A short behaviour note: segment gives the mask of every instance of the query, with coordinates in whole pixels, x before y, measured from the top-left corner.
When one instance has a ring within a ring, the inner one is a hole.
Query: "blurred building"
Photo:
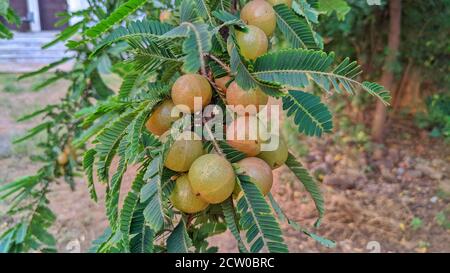
[[[58,60],[67,54],[63,44],[58,44],[48,49],[43,50],[42,46],[51,41],[59,31],[67,27],[67,24],[55,26],[55,23],[59,21],[58,14],[62,12],[79,10],[83,8],[87,7],[87,0],[10,0],[10,4],[21,18],[22,23],[19,27],[12,25],[6,25],[15,32],[14,39],[10,40],[0,40],[0,72],[23,72],[33,70],[41,66],[52,62]],[[69,22],[69,24],[73,24],[76,18]]]

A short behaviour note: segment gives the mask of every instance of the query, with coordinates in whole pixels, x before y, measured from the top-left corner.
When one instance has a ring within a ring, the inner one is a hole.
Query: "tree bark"
[[[397,59],[398,51],[399,51],[401,27],[401,0],[389,0],[389,7],[390,23],[388,41],[388,52],[384,62],[383,73],[380,82],[385,88],[392,91],[394,88],[394,78],[393,67]],[[382,102],[378,101],[374,115],[374,119],[372,125],[372,140],[379,143],[383,141],[385,123],[386,121],[387,111]]]

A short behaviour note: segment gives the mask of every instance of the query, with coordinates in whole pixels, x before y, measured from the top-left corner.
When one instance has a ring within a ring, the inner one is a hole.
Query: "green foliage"
[[[293,48],[318,49],[314,36],[313,31],[305,18],[303,18],[295,13],[295,12],[283,4],[284,5],[277,5],[274,7],[277,17],[277,24],[280,29],[287,40],[289,40]]]
[[[332,117],[328,109],[324,104],[320,102],[320,98],[312,94],[299,91],[289,91],[288,95],[283,97],[283,109],[287,111],[287,117],[294,115],[294,123],[298,125],[299,132],[312,136],[321,136],[323,132],[331,132],[332,126]]]
[[[419,230],[423,225],[423,223],[422,219],[418,218],[419,217],[415,217],[411,220],[410,225],[411,229],[415,231]]]
[[[140,7],[146,3],[146,0],[129,0],[121,5],[111,13],[108,17],[104,19],[94,26],[85,31],[86,35],[91,38],[95,38],[101,35],[111,28],[117,23],[120,22],[133,13]]]
[[[9,0],[4,0],[0,1],[0,18],[4,18],[4,20],[8,23],[13,24],[17,26],[19,26],[21,23],[20,17],[19,17],[9,4]],[[0,23],[0,39],[11,39],[13,38],[13,34],[1,21]]]
[[[343,13],[342,5],[332,5],[326,1],[295,1],[292,10],[283,5],[276,6],[278,33],[284,34],[271,40],[289,42],[293,48],[279,51],[274,45],[270,52],[251,62],[243,58],[235,41],[235,31],[246,31],[246,26],[238,17],[236,1],[189,0],[163,5],[172,9],[173,15],[169,23],[161,23],[153,19],[161,12],[150,1],[134,0],[125,1],[113,0],[98,6],[94,0],[88,9],[73,14],[65,13],[59,24],[69,21],[72,16],[81,16],[83,21],[64,30],[49,45],[80,35],[80,42],[69,40],[66,45],[75,53],[73,70],[66,72],[58,71],[36,87],[41,88],[62,79],[69,80],[71,84],[61,104],[49,106],[22,118],[26,120],[41,115],[45,117],[43,123],[32,129],[20,141],[27,139],[45,130],[49,139],[45,144],[46,164],[36,175],[13,181],[0,189],[0,199],[10,198],[18,200],[27,197],[40,206],[47,203],[46,196],[49,187],[56,178],[64,177],[71,187],[82,164],[91,198],[97,200],[95,185],[98,181],[106,185],[105,207],[110,226],[101,237],[93,242],[92,252],[121,252],[144,253],[175,252],[216,252],[216,248],[208,246],[207,238],[229,228],[241,252],[287,252],[288,248],[284,240],[277,218],[329,248],[335,243],[311,232],[287,218],[271,195],[265,198],[250,177],[243,175],[236,167],[237,185],[243,190],[240,199],[236,201],[230,197],[221,204],[211,204],[203,211],[192,214],[183,213],[172,206],[169,197],[179,174],[164,167],[165,157],[174,141],[172,134],[164,142],[145,129],[146,121],[161,101],[169,98],[173,82],[184,73],[200,73],[212,83],[216,77],[228,74],[245,90],[258,87],[271,97],[283,98],[283,107],[293,119],[300,132],[310,136],[319,136],[332,130],[331,114],[318,96],[305,92],[309,86],[316,85],[327,92],[348,93],[353,94],[360,88],[388,103],[389,95],[384,88],[374,83],[357,81],[361,71],[358,64],[347,59],[335,64],[334,53],[323,53],[321,38],[314,30],[319,13],[334,10]],[[8,251],[54,248],[54,241],[46,229],[53,221],[40,222],[43,230],[32,228],[23,241],[23,226],[33,226],[34,210],[29,221],[21,221],[7,230],[0,238],[1,250]],[[286,164],[312,196],[319,214],[318,226],[324,212],[324,202],[319,187],[300,162],[290,154]],[[223,156],[232,164],[246,157],[244,153],[237,151],[221,139],[215,139],[207,124],[208,138],[202,139],[205,150]],[[73,157],[64,167],[57,164],[57,157],[69,144],[85,152],[82,162]],[[122,177],[131,164],[139,169],[130,190],[121,193]],[[123,79],[117,94],[104,82],[101,73],[106,71],[115,73]],[[63,59],[22,77],[36,76],[55,68],[67,60]],[[224,108],[227,100],[214,89],[212,102]],[[146,14],[147,18],[137,21],[134,14],[139,10],[139,14]],[[171,128],[178,131],[183,124],[175,121]],[[114,158],[118,159],[118,166],[113,170],[112,163]],[[39,246],[32,246],[31,239],[39,241]]]
[[[427,111],[418,113],[416,117],[416,121],[419,127],[431,130],[430,135],[434,137],[439,137],[441,136],[450,141],[450,95],[444,93],[440,93],[431,96],[426,99],[426,103]]]
[[[383,103],[388,104],[390,99],[389,92],[379,85],[374,83],[366,82],[360,83],[354,79],[362,72],[360,66],[355,62],[350,62],[348,58],[343,61],[333,68],[331,65],[334,60],[334,53],[327,54],[321,51],[317,51],[298,49],[289,49],[263,55],[256,60],[253,75],[257,78],[264,81],[278,84],[291,89],[301,89],[307,87],[313,82],[326,91],[331,93],[331,86],[339,93],[346,92],[353,95],[359,88],[379,98]]]
[[[225,221],[228,228],[231,232],[235,238],[237,242],[239,251],[244,253],[248,252],[242,240],[240,233],[239,227],[237,221],[237,216],[235,212],[234,206],[232,198],[229,198],[221,204],[222,210],[224,214]]]
[[[323,197],[319,187],[317,183],[303,166],[292,154],[289,154],[287,161],[285,163],[287,167],[291,170],[303,185],[310,194],[313,199],[317,209],[319,216],[315,224],[316,227],[319,226],[323,216],[325,212],[325,206]]]
[[[273,215],[269,206],[257,186],[252,182],[250,177],[241,175],[237,180],[238,185],[240,186],[245,195],[238,200],[237,208],[241,216],[240,220],[240,224],[246,232],[247,242],[250,246],[250,252],[260,252],[263,248],[271,252],[288,252],[288,249],[283,239],[281,229]]]
[[[273,194],[269,193],[269,199],[272,207],[276,213],[277,216],[279,220],[283,222],[287,222],[291,227],[298,231],[302,232],[324,246],[329,248],[333,248],[337,245],[336,244],[335,242],[326,238],[324,238],[313,233],[309,231],[294,221],[288,218],[276,201],[272,195]]]
[[[182,219],[179,223],[175,228],[167,240],[167,248],[169,253],[187,253],[192,244],[192,242],[187,233],[185,221]]]
[[[329,14],[333,12],[336,12],[337,16],[340,20],[343,20],[348,12],[350,11],[350,8],[345,0],[319,0],[318,3],[318,9],[319,11],[324,13]]]

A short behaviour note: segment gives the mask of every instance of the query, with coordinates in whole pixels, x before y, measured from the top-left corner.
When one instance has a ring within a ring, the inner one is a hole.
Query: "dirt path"
[[[324,248],[306,236],[283,224],[283,231],[290,250],[294,252],[366,252],[379,250],[383,252],[450,252],[450,146],[439,140],[431,139],[423,132],[418,131],[411,123],[400,121],[387,138],[386,145],[369,152],[350,136],[329,136],[318,140],[302,138],[297,141],[309,145],[309,150],[302,159],[322,183],[326,204],[326,215],[319,230],[311,228],[317,216],[313,203],[303,188],[285,167],[276,171],[273,192],[274,196],[288,216],[314,232],[337,242],[336,249]],[[90,200],[85,183],[80,179],[73,193],[64,182],[54,185],[50,196],[51,206],[59,217],[52,230],[58,239],[59,251],[68,251],[80,247],[80,251],[87,251],[92,240],[99,236],[107,225],[102,201],[104,190],[101,185],[96,185],[101,198],[97,204]],[[40,106],[58,101],[65,88],[64,83],[38,93],[26,92],[32,83],[22,83],[15,92],[5,92],[0,84],[1,103],[0,108],[0,145],[6,147],[0,159],[0,184],[22,175],[31,174],[37,167],[28,160],[28,156],[36,151],[32,143],[14,148],[10,146],[11,138],[30,127],[33,123],[17,124],[14,120],[21,114],[28,113]],[[211,245],[217,245],[222,252],[236,252],[236,245],[229,232],[210,239]],[[125,176],[123,192],[127,190],[136,172],[132,167]]]

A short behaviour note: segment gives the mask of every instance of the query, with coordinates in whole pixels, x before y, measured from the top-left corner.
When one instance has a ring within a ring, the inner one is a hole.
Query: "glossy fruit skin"
[[[69,160],[69,158],[67,154],[63,152],[59,154],[57,158],[57,161],[60,166],[64,166],[68,164]]]
[[[174,106],[175,107],[174,103],[170,100],[165,100],[158,106],[156,108],[153,112],[150,117],[147,121],[145,125],[148,131],[158,136],[162,135],[165,132],[171,128],[172,123],[178,119],[178,117],[171,117],[171,113]]]
[[[268,41],[267,37],[263,31],[257,27],[251,25],[247,25],[248,31],[247,33],[240,31],[236,31],[236,41],[239,46],[241,54],[243,57],[250,60],[254,60],[258,57],[266,53],[268,49]]]
[[[273,34],[276,26],[276,17],[275,12],[270,4],[264,0],[252,0],[245,5],[241,10],[240,17],[246,24],[258,27],[269,37]]]
[[[164,166],[174,171],[179,172],[184,172],[188,171],[192,164],[196,159],[204,154],[203,146],[201,139],[196,136],[194,132],[186,131],[179,135],[170,148],[167,154],[165,159]],[[195,135],[198,139],[194,139]]]
[[[254,182],[260,190],[264,196],[268,194],[272,187],[273,181],[273,177],[272,170],[268,164],[263,160],[259,158],[255,157],[248,157],[238,162],[239,167],[243,174],[248,176],[252,178],[252,182]]]
[[[292,5],[292,0],[267,0],[267,2],[273,6],[280,4],[284,4],[288,6],[289,7],[293,6]]]
[[[195,195],[192,190],[188,176],[186,174],[177,178],[174,188],[170,196],[170,200],[175,208],[183,212],[188,213],[195,213],[203,210],[207,208],[209,204],[200,198]]]
[[[189,109],[190,113],[194,113],[194,97],[202,97],[202,107],[204,107],[211,102],[212,94],[212,90],[211,86],[206,78],[200,75],[196,74],[185,74],[177,79],[172,88],[171,96],[173,101],[175,105],[186,105]],[[182,112],[186,109],[179,108]]]
[[[221,203],[228,198],[232,194],[235,184],[235,175],[233,167],[226,159],[219,155],[215,154],[207,154],[198,158],[192,165],[188,174],[192,189],[195,194],[207,202],[213,204]]]
[[[288,148],[286,144],[282,138],[279,139],[279,144],[276,150],[272,151],[262,151],[258,156],[258,158],[260,158],[266,162],[272,169],[276,169],[283,165],[286,161],[288,157]]]
[[[226,84],[230,81],[231,81],[231,77],[227,75],[226,76],[219,78],[215,79],[214,81],[217,87],[221,89],[224,93],[226,93],[228,88],[227,88]]]
[[[242,152],[249,156],[257,156],[260,152],[260,135],[257,126],[259,125],[253,126],[258,123],[256,117],[252,116],[239,116],[232,122],[227,126],[226,131],[226,140],[228,144],[237,150]],[[254,133],[253,130],[257,130]]]
[[[227,104],[233,106],[241,106],[246,107],[251,105],[255,106],[256,112],[252,114],[259,113],[261,105],[266,105],[268,101],[268,96],[258,88],[247,90],[243,90],[234,80],[229,86],[226,95]],[[243,109],[239,110],[237,109],[235,110],[239,115],[246,114],[246,113]]]

